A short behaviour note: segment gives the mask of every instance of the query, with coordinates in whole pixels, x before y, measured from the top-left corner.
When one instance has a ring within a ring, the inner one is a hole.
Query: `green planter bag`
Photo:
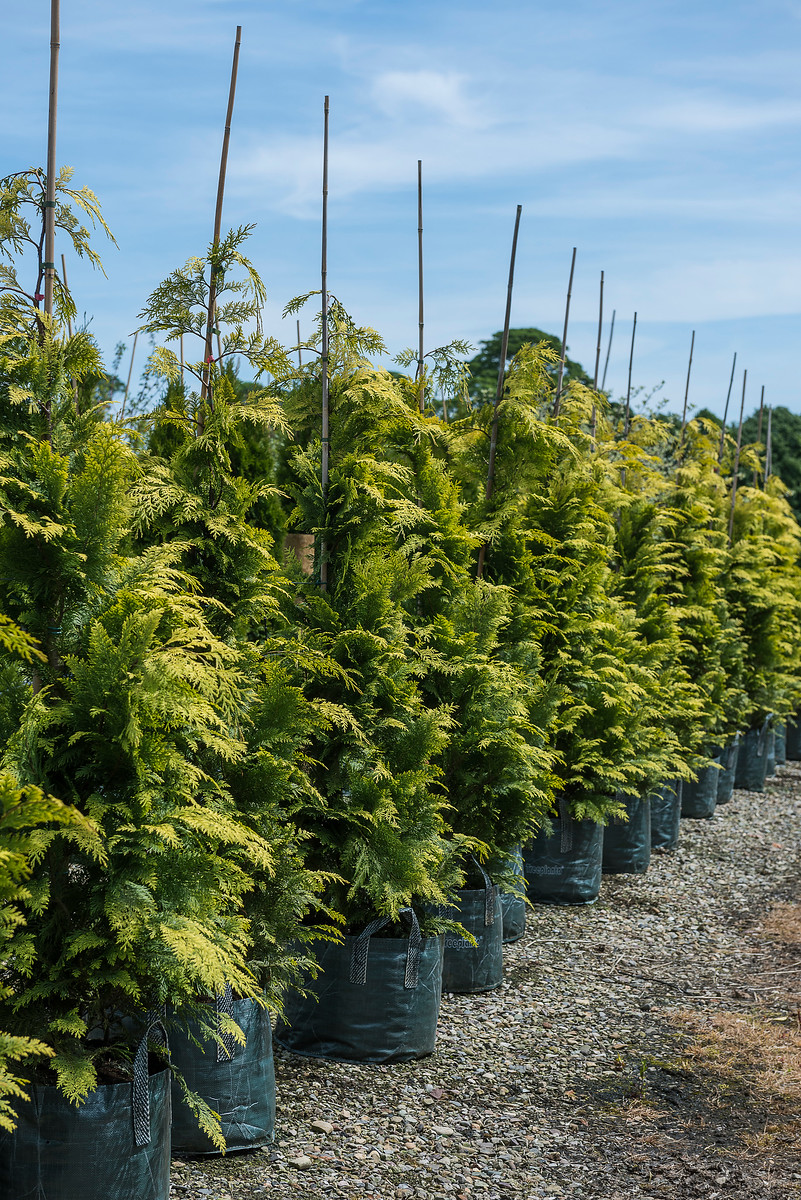
[[[602,871],[607,874],[641,874],[646,872],[650,863],[651,849],[651,812],[649,799],[640,797],[624,797],[623,801],[628,813],[628,822],[615,818],[603,829]]]
[[[170,1132],[171,1110],[170,1070],[164,1066],[150,1075],[146,1037],[141,1040],[134,1062],[133,1081],[99,1086],[80,1105],[73,1104],[54,1086],[29,1086],[29,1099],[19,1104],[16,1130],[0,1134],[0,1195],[5,1200],[168,1200],[170,1188]]]
[[[533,903],[577,905],[593,903],[599,896],[602,874],[603,826],[593,821],[576,821],[571,818],[565,806],[561,819],[552,823],[552,832],[540,831],[524,850],[524,870],[529,900]]]
[[[171,1037],[171,1058],[176,1067],[183,1075],[189,1088],[200,1096],[220,1117],[227,1151],[257,1149],[272,1142],[275,1120],[275,1081],[270,1020],[267,1011],[250,999],[233,999],[229,988],[226,995],[216,998],[218,1019],[224,1012],[236,1021],[246,1038],[244,1047],[230,1035],[222,1035],[223,1045],[205,1035],[199,1025],[192,1026],[188,1033],[173,1033]],[[181,1154],[208,1155],[220,1153],[202,1130],[182,1096],[180,1087],[173,1081],[172,1152]]]
[[[740,734],[737,734],[729,745],[722,750],[720,757],[721,769],[718,774],[716,804],[721,805],[730,802],[735,784],[737,765],[740,749]]]
[[[787,761],[796,761],[801,760],[801,718],[797,715],[793,718],[788,718],[785,729],[785,748]]]
[[[441,916],[460,923],[475,938],[475,946],[467,939],[455,933],[446,933],[443,969],[443,990],[451,992],[474,993],[492,990],[501,985],[503,974],[503,916],[500,892],[483,869],[479,868],[484,879],[484,887],[459,889],[456,905],[440,909]]]
[[[681,812],[681,817],[701,819],[710,818],[714,813],[717,803],[720,755],[714,755],[708,766],[698,769],[696,781],[686,781],[684,785]]]
[[[501,859],[491,860],[487,865],[490,877],[498,870],[514,874],[517,891],[500,891],[501,902],[503,925],[503,944],[509,944],[517,941],[525,934],[526,924],[525,879],[523,871],[523,859],[521,846],[516,846],[510,854]]]
[[[735,788],[760,792],[764,790],[767,768],[767,745],[770,717],[767,717],[761,728],[749,730],[741,740],[735,779]]]
[[[651,846],[653,850],[664,852],[675,849],[678,844],[679,838],[682,796],[684,781],[678,779],[665,784],[650,795],[651,819]]]
[[[787,760],[786,745],[787,726],[785,722],[777,725],[775,729],[775,758],[777,766],[785,765]]]
[[[303,982],[308,995],[290,992],[285,1003],[284,1018],[277,1026],[276,1041],[286,1049],[305,1056],[336,1060],[373,1063],[402,1062],[423,1057],[434,1052],[442,987],[443,937],[422,938],[416,915],[411,908],[400,911],[410,929],[409,936],[381,938],[373,936],[390,923],[389,918],[376,918],[357,936],[346,936],[341,944],[324,943],[316,952],[320,974]]]
[[[767,759],[766,768],[766,779],[775,775],[777,762],[776,757],[776,746],[775,748],[776,738],[775,730],[773,727],[768,731],[766,747],[766,755]]]

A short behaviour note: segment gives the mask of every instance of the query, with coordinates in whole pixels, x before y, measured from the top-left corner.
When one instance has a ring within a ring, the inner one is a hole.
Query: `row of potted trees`
[[[548,344],[522,347],[509,367],[500,403],[470,402],[453,348],[435,350],[416,379],[374,367],[380,336],[357,325],[332,296],[299,365],[261,330],[262,282],[244,253],[248,229],[237,229],[168,277],[144,305],[141,328],[157,341],[150,369],[164,383],[157,406],[122,417],[107,404],[108,380],[89,334],[66,328],[75,311],[65,285],[52,321],[9,269],[0,303],[0,671],[2,965],[0,978],[0,1191],[86,1197],[84,1174],[67,1180],[115,1095],[128,1133],[98,1158],[97,1194],[149,1196],[167,1195],[170,1092],[176,1104],[173,1147],[195,1153],[262,1143],[272,1135],[269,1009],[279,1016],[278,1040],[299,1053],[385,1062],[431,1052],[441,989],[479,991],[500,984],[501,944],[524,928],[523,877],[533,900],[591,900],[604,825],[609,869],[638,869],[652,799],[667,805],[726,758],[739,734],[744,763],[764,752],[764,731],[799,708],[799,532],[778,478],[762,482],[759,446],[741,455],[748,480],[732,501],[732,448],[703,420],[680,431],[669,420],[620,412],[606,396],[572,382],[553,411],[556,356]],[[25,196],[6,180],[7,252],[13,263]],[[216,354],[207,354],[205,329],[214,274]],[[578,864],[579,891],[558,888],[566,861]],[[331,424],[324,444],[319,416],[324,383]],[[59,220],[75,230],[63,185]]]

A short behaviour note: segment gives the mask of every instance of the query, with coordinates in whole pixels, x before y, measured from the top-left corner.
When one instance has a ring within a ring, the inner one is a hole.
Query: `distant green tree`
[[[468,387],[470,397],[485,399],[496,391],[502,340],[502,332],[498,331],[488,339],[479,343],[479,353],[467,363],[471,374]],[[530,343],[534,345],[544,342],[559,355],[561,351],[561,339],[534,327],[510,329],[507,348],[507,364],[524,345]],[[592,379],[578,362],[565,357],[565,382],[577,381],[587,385],[592,385]],[[555,364],[550,368],[555,376],[557,368]]]

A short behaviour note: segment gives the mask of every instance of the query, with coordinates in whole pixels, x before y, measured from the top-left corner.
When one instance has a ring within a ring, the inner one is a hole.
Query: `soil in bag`
[[[661,852],[671,851],[678,845],[679,837],[683,780],[677,778],[652,792],[650,796],[651,818],[651,849]]]
[[[143,1057],[137,1053],[133,1082],[100,1085],[77,1107],[54,1086],[28,1086],[29,1099],[16,1104],[17,1126],[13,1132],[0,1132],[0,1196],[5,1200],[168,1200],[170,1188],[170,1135],[171,1103],[170,1072],[162,1060],[148,1059],[146,1046]]]
[[[507,875],[514,875],[515,891],[502,890],[500,894],[503,924],[503,944],[509,944],[517,941],[525,934],[526,924],[525,878],[523,872],[522,848],[518,845],[508,854],[500,858],[490,860],[487,864],[487,871],[491,878],[497,878],[497,873],[502,872]]]
[[[475,939],[475,946],[465,937],[455,932],[445,934],[445,946],[443,968],[443,990],[448,992],[477,993],[492,990],[501,985],[503,974],[503,914],[499,889],[481,869],[485,884],[480,888],[459,889],[456,905],[440,909],[441,916],[460,923]]]
[[[182,1074],[189,1089],[199,1095],[221,1118],[222,1133],[228,1152],[266,1146],[273,1139],[275,1120],[275,1079],[269,1014],[251,999],[233,999],[229,991],[216,999],[217,1016],[226,1013],[238,1024],[246,1039],[244,1046],[230,1035],[221,1034],[222,1044],[206,1033],[198,1023],[192,1023],[187,1031],[172,1032],[170,1039],[172,1061]],[[219,1153],[202,1129],[185,1101],[179,1084],[174,1080],[172,1087],[173,1120],[172,1129],[172,1153],[206,1155]]]
[[[524,849],[523,855],[528,897],[532,903],[574,905],[591,904],[598,898],[602,877],[603,826],[592,821],[575,821],[569,815],[564,805],[560,820],[552,822],[551,832],[542,829]]]
[[[759,792],[764,790],[767,766],[767,744],[769,717],[760,728],[750,729],[741,739],[735,778],[735,788]]]
[[[797,715],[787,720],[785,730],[785,751],[787,761],[796,761],[801,760],[801,716]]]
[[[717,781],[717,794],[716,801],[718,806],[728,803],[731,799],[733,792],[740,746],[740,735],[738,734],[723,750],[720,757],[721,769],[718,774]]]
[[[651,812],[649,799],[640,797],[621,797],[628,814],[628,822],[615,817],[603,830],[602,873],[611,874],[623,873],[640,874],[646,872],[650,863],[651,851]]]
[[[685,818],[693,818],[702,819],[709,818],[714,814],[717,803],[720,757],[719,755],[710,756],[711,760],[708,765],[699,769],[696,781],[685,781],[683,789],[681,816]]]
[[[392,923],[383,917],[372,922],[357,936],[345,936],[341,944],[324,943],[314,950],[321,973],[304,981],[305,997],[292,990],[285,1000],[284,1018],[277,1023],[276,1038],[278,1044],[298,1054],[332,1060],[377,1063],[410,1061],[431,1054],[435,1048],[436,1030],[442,987],[444,937],[422,938],[416,915],[410,908],[400,912],[410,930],[408,937],[377,937],[373,935]]]

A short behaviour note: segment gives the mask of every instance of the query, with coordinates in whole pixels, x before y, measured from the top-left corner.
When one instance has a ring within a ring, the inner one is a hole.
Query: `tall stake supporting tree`
[[[762,385],[761,390],[759,411],[758,418],[757,443],[761,443],[762,439],[762,431],[764,407],[764,385]],[[754,470],[753,481],[753,485],[756,489],[758,485],[758,473]],[[767,478],[766,472],[764,477]]]
[[[297,340],[298,364],[302,368],[301,337],[299,318],[296,322]]]
[[[605,387],[613,337],[615,323],[616,311],[613,309],[612,315],[604,369],[601,386],[601,392],[605,391]]]
[[[510,261],[505,316],[500,355],[490,443],[486,489],[485,495],[487,500],[491,499],[494,487],[495,458],[497,453],[499,408],[503,393],[506,358],[508,347],[509,332],[516,252],[522,205],[517,205]],[[477,579],[482,577],[486,553],[486,542],[480,547],[477,568]]]
[[[138,330],[134,335],[134,339],[124,395],[120,413],[120,421],[124,418],[125,411],[131,382],[138,335]]]
[[[624,427],[624,436],[628,436],[630,424],[630,411],[631,389],[633,358],[637,321],[637,314],[635,311],[633,320],[628,377]]]
[[[422,196],[422,161],[418,159],[418,345],[417,378],[419,382],[419,409],[422,414],[424,410],[425,398],[425,385],[423,376],[424,364],[424,298],[423,275],[423,219]]]
[[[596,354],[593,384],[593,389],[597,392],[602,339],[603,309],[604,271],[602,269],[600,277],[599,306],[599,316]],[[591,421],[591,436],[594,443],[597,431],[597,405],[593,402]]]
[[[330,443],[329,420],[329,347],[328,324],[327,261],[328,160],[329,132],[329,97],[325,95],[324,111],[322,222],[321,263],[321,320],[322,424],[321,447],[321,482],[323,522],[326,518],[329,482],[329,457]],[[319,574],[321,590],[327,591],[328,580],[327,543],[323,535],[320,544],[320,559]]]
[[[222,213],[230,134],[234,103],[241,38],[241,26],[237,26],[230,81],[228,102],[221,156],[214,221],[213,244],[216,250],[220,243]],[[213,403],[210,386],[211,374],[211,364],[213,360],[213,336],[216,305],[217,274],[213,265],[210,272],[208,305],[204,360],[206,364],[200,397]],[[203,419],[201,412],[200,418],[201,432]]]
[[[593,385],[594,390],[597,390],[601,349],[602,336],[603,312],[604,272],[601,270],[600,280],[599,303],[599,313],[597,343]]]
[[[56,141],[59,51],[60,47],[60,0],[51,0],[51,28],[47,162],[46,191],[44,205],[44,227],[45,235],[43,268],[44,272],[44,311],[48,317],[52,317],[53,307],[55,272],[56,163]]]
[[[738,485],[738,478],[742,437],[743,418],[747,376],[747,369],[743,373],[743,383],[736,449],[732,481],[731,507],[728,531],[728,542],[731,546],[733,530],[736,497]]]
[[[695,332],[693,329],[692,333],[690,350],[686,381],[681,429],[681,436],[680,443],[683,447],[685,439],[688,398],[693,356]]]
[[[558,372],[557,385],[553,411],[554,420],[558,418],[561,404],[562,385],[566,354],[569,314],[576,257],[576,247],[572,251],[572,255],[566,302],[565,317]]]
[[[735,371],[737,355],[736,350],[734,353],[730,378],[724,410],[718,452],[718,474],[722,462],[727,418]]]
[[[767,485],[767,480],[771,477],[772,471],[772,406],[768,407],[768,416],[766,442],[765,482]]]

